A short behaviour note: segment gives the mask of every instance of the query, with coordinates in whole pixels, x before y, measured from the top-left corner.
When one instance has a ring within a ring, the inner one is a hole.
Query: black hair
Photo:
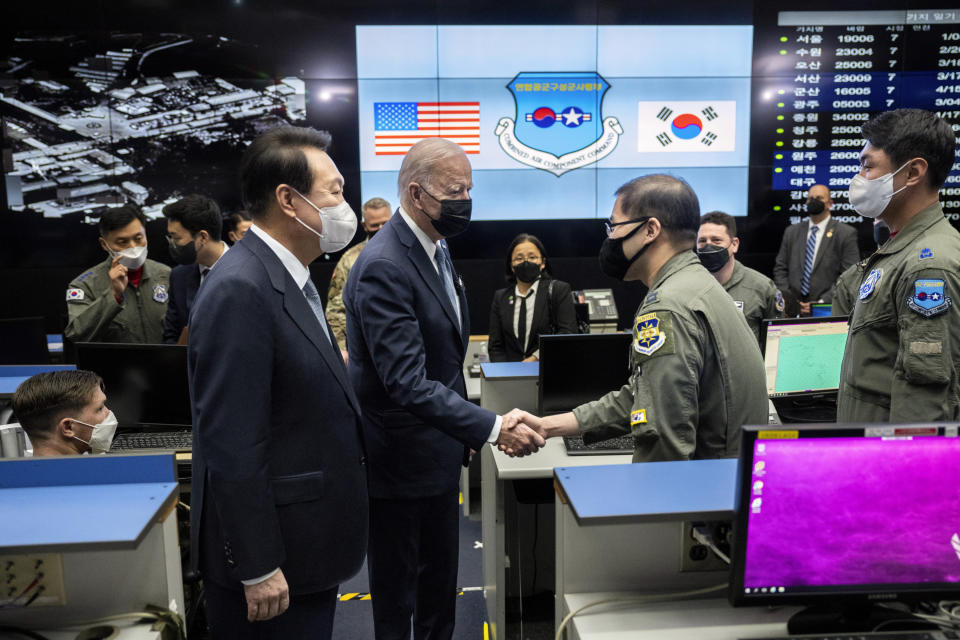
[[[525,242],[529,242],[537,248],[541,255],[542,263],[544,267],[542,274],[550,277],[550,267],[547,254],[544,246],[540,240],[535,236],[530,234],[522,233],[514,238],[508,247],[505,260],[505,274],[506,278],[509,283],[515,283],[516,279],[513,272],[512,263],[512,253],[518,245]]]
[[[955,151],[955,135],[951,125],[932,112],[919,109],[898,109],[879,114],[862,125],[862,135],[872,146],[881,150],[889,156],[895,169],[901,166],[912,158],[922,157],[928,165],[927,175],[930,185],[937,190],[943,185],[953,166]]]
[[[132,203],[127,203],[119,207],[113,208],[108,208],[99,218],[98,225],[101,237],[104,237],[111,232],[125,227],[135,220],[139,220],[144,225],[144,232],[146,229],[146,218],[138,206]]]
[[[241,160],[240,175],[243,204],[255,219],[265,215],[274,199],[275,189],[281,184],[287,184],[303,194],[309,193],[313,186],[313,176],[303,149],[312,147],[326,152],[333,139],[328,132],[304,127],[281,126],[266,132],[257,137],[246,150]]]
[[[672,242],[682,244],[691,244],[696,241],[700,222],[700,211],[698,198],[687,182],[680,178],[664,174],[653,174],[639,177],[626,183],[616,190],[615,194],[620,200],[620,210],[631,219],[657,218]]]
[[[12,406],[15,417],[33,442],[48,440],[52,436],[55,425],[65,417],[76,417],[92,399],[96,387],[105,392],[104,384],[100,376],[90,371],[80,370],[64,370],[36,374],[19,385],[12,398]]]
[[[735,218],[727,213],[719,211],[712,211],[702,216],[700,220],[700,224],[717,224],[725,227],[731,240],[737,237],[737,228]]]
[[[222,221],[219,207],[215,201],[205,196],[198,194],[191,194],[163,207],[162,212],[167,219],[179,222],[193,237],[202,230],[207,231],[213,241],[221,240]]]

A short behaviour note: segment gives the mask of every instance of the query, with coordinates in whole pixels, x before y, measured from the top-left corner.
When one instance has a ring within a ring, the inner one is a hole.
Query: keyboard
[[[617,455],[632,454],[634,450],[634,441],[632,435],[625,435],[589,444],[585,444],[581,436],[564,436],[564,444],[568,455]]]
[[[753,640],[815,640],[865,640],[869,639],[892,640],[949,640],[960,639],[960,632],[948,630],[944,631],[922,630],[915,631],[885,631],[856,633],[783,635],[749,639]]]
[[[110,451],[122,451],[148,449],[181,450],[192,450],[192,431],[156,432],[126,433],[117,435],[110,446]]]

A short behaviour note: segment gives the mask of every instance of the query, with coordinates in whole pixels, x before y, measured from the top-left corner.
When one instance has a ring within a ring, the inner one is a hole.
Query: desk
[[[0,610],[0,623],[35,629],[59,627],[111,615],[141,610],[148,604],[174,609],[182,615],[185,610],[176,517],[177,490],[173,454],[155,454],[12,459],[0,462],[0,513],[15,513],[18,517],[0,518],[0,555],[59,554],[62,567],[63,589],[66,605],[29,607]]]
[[[689,520],[731,519],[736,489],[736,459],[723,459],[585,467],[556,468],[556,622],[589,602],[634,595],[685,592],[727,583],[728,571],[680,572],[682,523]],[[735,609],[713,594],[707,599],[596,607],[593,613],[586,612],[569,623],[567,638],[682,638],[687,639],[757,637],[786,634],[786,621],[798,608],[784,608],[772,611],[761,608]]]
[[[0,398],[11,397],[18,386],[27,379],[39,373],[61,370],[75,370],[77,365],[56,365],[47,364],[43,365],[0,365]]]

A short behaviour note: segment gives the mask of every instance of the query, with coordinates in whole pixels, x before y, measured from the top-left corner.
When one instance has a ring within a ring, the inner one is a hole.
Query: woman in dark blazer
[[[490,316],[488,353],[492,362],[517,361],[537,361],[539,353],[539,335],[551,334],[577,333],[577,326],[570,285],[551,278],[545,248],[538,238],[528,234],[520,234],[510,243],[505,262],[508,287],[497,291],[494,295]]]

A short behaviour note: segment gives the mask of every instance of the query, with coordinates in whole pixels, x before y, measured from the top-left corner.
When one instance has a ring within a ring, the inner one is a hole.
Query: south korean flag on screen
[[[735,150],[736,101],[642,101],[638,102],[638,151],[642,153],[663,152],[729,152]]]

